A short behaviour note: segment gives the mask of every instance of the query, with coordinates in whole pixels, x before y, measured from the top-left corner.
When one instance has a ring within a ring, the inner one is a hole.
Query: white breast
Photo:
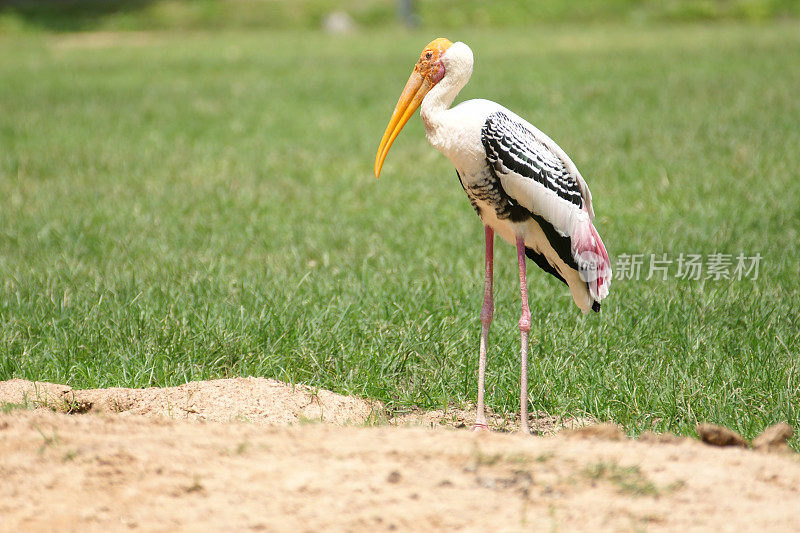
[[[486,154],[481,139],[481,130],[488,116],[493,112],[502,109],[500,105],[487,100],[469,100],[447,110],[421,115],[425,124],[427,137],[431,144],[451,160],[455,167],[468,173],[479,173],[485,166]]]

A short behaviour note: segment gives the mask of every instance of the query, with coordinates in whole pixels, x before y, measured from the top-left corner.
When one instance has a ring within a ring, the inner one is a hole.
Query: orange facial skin
[[[440,57],[453,43],[445,38],[437,38],[429,43],[423,50],[417,63],[401,94],[382,139],[376,156],[375,167],[375,175],[378,179],[384,161],[392,144],[400,131],[420,105],[425,96],[445,75],[445,69]]]
[[[441,56],[453,43],[445,38],[437,38],[426,46],[422,52],[414,70],[430,82],[432,86],[439,82],[444,75],[444,67],[440,60]]]

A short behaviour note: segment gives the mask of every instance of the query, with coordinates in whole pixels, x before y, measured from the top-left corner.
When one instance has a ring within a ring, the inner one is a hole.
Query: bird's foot
[[[489,433],[490,431],[488,426],[486,423],[482,423],[476,422],[473,426],[471,430],[474,433]]]

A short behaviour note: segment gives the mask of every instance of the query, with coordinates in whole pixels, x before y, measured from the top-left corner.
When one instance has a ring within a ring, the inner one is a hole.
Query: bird
[[[594,211],[588,186],[574,163],[552,139],[521,117],[497,103],[483,99],[467,100],[453,107],[452,103],[471,77],[474,63],[473,51],[466,44],[437,37],[424,48],[402,92],[381,140],[375,160],[375,177],[379,178],[388,151],[402,129],[418,108],[429,142],[452,161],[462,187],[485,229],[485,271],[483,304],[480,311],[481,331],[479,354],[476,418],[472,431],[489,432],[484,405],[484,394],[489,332],[494,312],[493,286],[494,234],[516,247],[519,273],[522,312],[518,324],[520,332],[520,433],[529,434],[527,386],[527,369],[531,320],[527,289],[526,256],[544,271],[567,285],[578,308],[584,313],[600,311],[602,299],[608,296],[612,274],[608,253],[593,223]]]

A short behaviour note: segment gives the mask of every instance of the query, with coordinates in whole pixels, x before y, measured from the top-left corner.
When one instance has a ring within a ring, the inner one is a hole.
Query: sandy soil
[[[793,453],[763,453],[739,447],[714,447],[690,439],[660,438],[626,440],[611,426],[592,426],[564,431],[553,437],[527,437],[506,433],[478,434],[450,428],[469,423],[467,413],[418,413],[389,422],[378,404],[257,377],[194,383],[170,389],[75,391],[64,386],[15,380],[0,383],[0,514],[0,531],[200,530],[325,531],[441,530],[676,531],[800,531],[800,459]],[[590,421],[541,422],[544,434],[563,423],[575,427]],[[40,409],[15,408],[22,403]]]

